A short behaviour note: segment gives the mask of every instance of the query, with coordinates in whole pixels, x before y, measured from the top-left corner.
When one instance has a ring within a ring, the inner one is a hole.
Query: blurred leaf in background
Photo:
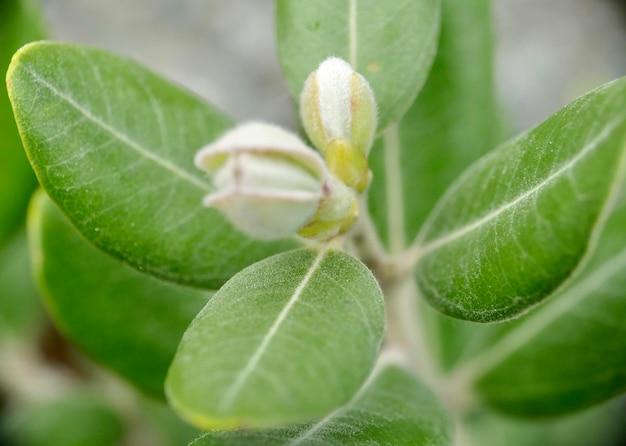
[[[1,82],[0,93],[0,210],[0,248],[23,221],[24,215],[29,198],[36,185],[36,179],[26,158],[13,116],[12,110],[9,102],[5,83]],[[42,23],[35,2],[28,0],[5,0],[0,3],[0,66],[4,77],[12,56],[17,49],[27,42],[43,38],[44,33]]]
[[[37,181],[24,152],[9,100],[4,77],[14,52],[25,43],[42,38],[45,34],[38,3],[30,0],[5,0],[0,3],[0,68],[3,80],[0,84],[0,285],[0,336],[34,336],[42,316],[41,306],[37,300],[37,293],[31,279],[28,263],[28,252],[24,227],[24,220],[30,195],[37,185]]]
[[[12,412],[3,426],[10,444],[18,446],[118,446],[124,434],[124,424],[117,414],[104,404],[100,399],[82,393],[74,395],[70,395],[39,404],[30,405]]]
[[[25,234],[22,228],[29,198],[37,183],[36,179],[25,155],[13,116],[12,108],[9,101],[5,81],[0,83],[0,325],[0,336],[10,332],[16,335],[22,335],[34,330],[37,321],[41,314],[40,307],[36,300],[36,293],[30,278]],[[13,54],[22,45],[30,41],[41,39],[44,35],[43,23],[36,2],[29,0],[5,0],[0,2],[0,70],[3,74],[3,79]]]
[[[184,331],[212,294],[207,291],[183,287],[162,281],[138,271],[97,249],[78,234],[50,199],[41,190],[34,194],[29,214],[29,236],[33,269],[44,302],[54,323],[67,339],[100,364],[120,375],[146,394],[158,399],[163,397],[163,380]]]
[[[30,334],[34,333],[42,318],[42,310],[34,283],[31,277],[29,266],[29,257],[25,231],[18,231],[13,237],[8,240],[0,251],[0,338],[7,335],[28,337]]]

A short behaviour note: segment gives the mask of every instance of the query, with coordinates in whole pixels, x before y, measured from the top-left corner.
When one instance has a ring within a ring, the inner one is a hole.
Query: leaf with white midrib
[[[465,354],[465,361],[461,360],[452,371],[449,379],[464,388],[473,388],[476,396],[491,406],[510,413],[527,416],[557,415],[585,408],[621,394],[626,390],[626,357],[623,353],[626,348],[626,328],[622,322],[626,313],[626,232],[626,197],[622,196],[616,208],[608,219],[591,257],[578,277],[570,282],[546,304],[503,327],[474,327],[468,336],[479,341],[478,347]],[[468,337],[467,332],[456,332],[453,327],[447,335]]]
[[[220,411],[228,412],[241,391],[246,381],[258,365],[263,355],[274,337],[287,317],[291,309],[298,301],[303,291],[310,281],[312,276],[317,270],[325,254],[325,250],[320,250],[302,280],[298,285],[289,299],[272,324],[258,347],[242,369],[236,376],[232,384],[226,390],[219,406]]]
[[[472,232],[479,229],[483,226],[496,219],[503,213],[525,200],[530,199],[541,192],[562,176],[570,173],[577,163],[584,159],[584,157],[592,152],[624,121],[620,118],[608,124],[591,142],[584,146],[582,150],[564,164],[527,190],[523,191],[511,200],[504,203],[480,217],[433,240],[423,241],[431,228],[433,218],[427,220],[416,241],[416,246],[412,248],[418,260],[428,255],[447,244],[455,242]],[[491,157],[487,155],[471,169],[467,171],[465,175],[470,176],[483,165],[490,163]],[[442,199],[441,203],[445,203],[447,194],[453,195],[463,182],[463,176],[456,182]],[[432,215],[437,216],[438,208],[435,208]]]
[[[204,174],[192,164],[196,151],[233,125],[231,120],[197,97],[165,81],[133,61],[96,49],[70,44],[40,42],[23,47],[14,57],[7,75],[10,98],[27,154],[42,186],[82,235],[101,249],[145,272],[178,283],[216,290],[236,272],[265,257],[300,246],[297,240],[269,242],[253,239],[236,230],[219,211],[202,207],[202,197],[212,188]]]
[[[506,319],[525,311],[558,289],[576,270],[596,238],[614,199],[625,170],[624,143],[626,136],[626,80],[622,79],[608,84],[576,100],[532,130],[504,144],[468,169],[442,198],[425,224],[411,252],[416,265],[416,278],[425,297],[439,310],[453,317],[483,322]]]
[[[89,110],[82,106],[73,99],[70,94],[61,91],[56,87],[31,70],[23,70],[30,75],[35,81],[48,89],[56,96],[78,111],[79,113],[99,127],[109,133],[115,138],[137,152],[143,157],[153,162],[158,166],[170,172],[182,180],[190,183],[204,192],[211,191],[213,188],[196,174],[192,174],[160,156],[154,154],[151,149],[143,147],[139,142],[135,141],[128,136],[119,132],[100,117],[96,116]]]
[[[374,277],[362,263],[342,251],[325,248],[318,251],[308,249],[279,254],[252,265],[236,275],[220,289],[192,323],[182,339],[166,380],[166,392],[173,407],[185,418],[199,427],[269,426],[318,418],[346,403],[363,383],[375,361],[381,344],[385,321],[382,294]]]
[[[488,348],[457,369],[455,373],[470,382],[478,381],[505,361],[536,338],[557,319],[566,315],[587,299],[593,299],[595,296],[593,292],[612,277],[626,270],[626,249],[601,265],[569,292],[550,303],[517,326]]]

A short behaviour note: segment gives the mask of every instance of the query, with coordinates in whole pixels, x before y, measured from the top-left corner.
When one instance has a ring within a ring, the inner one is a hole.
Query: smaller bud
[[[313,150],[305,145],[298,137],[279,127],[262,123],[248,123],[235,128],[198,152],[195,158],[195,165],[211,175],[216,190],[205,196],[203,204],[220,209],[237,228],[254,237],[264,239],[278,239],[293,235],[310,220],[323,196],[323,187],[328,173],[323,159]]]
[[[358,204],[353,192],[344,184],[331,174],[324,185],[324,196],[320,202],[317,211],[308,224],[297,232],[303,237],[319,240],[326,240],[343,233],[350,229],[356,220],[358,213]]]
[[[372,89],[365,78],[353,70],[350,64],[339,58],[331,57],[322,62],[318,69],[309,75],[305,83],[300,99],[300,110],[302,122],[307,133],[315,146],[326,156],[331,142],[336,139],[343,139],[350,145],[367,157],[371,148],[377,124],[377,116],[376,103]]]
[[[366,157],[362,152],[355,148],[346,139],[335,139],[331,141],[326,150],[326,160],[329,170],[333,173],[347,185],[354,188],[359,192],[363,192],[368,185],[371,178],[371,174]]]

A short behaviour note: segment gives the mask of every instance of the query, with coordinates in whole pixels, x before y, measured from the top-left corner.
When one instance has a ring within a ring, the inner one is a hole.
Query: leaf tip
[[[45,43],[48,44],[51,42],[41,41],[35,41],[26,44],[19,48],[13,55],[10,63],[7,70],[5,79],[10,101],[13,103],[13,97],[12,93],[13,89],[13,79],[15,79],[15,74],[18,67],[24,56],[29,53],[35,48],[40,46]]]

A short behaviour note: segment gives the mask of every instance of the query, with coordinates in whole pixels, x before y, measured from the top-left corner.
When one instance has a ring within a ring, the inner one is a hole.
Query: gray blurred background
[[[275,50],[272,0],[42,0],[51,38],[100,46],[130,56],[206,98],[237,119],[260,119],[294,127],[294,121],[291,101],[279,68]],[[496,71],[500,96],[514,130],[522,130],[538,122],[583,92],[626,73],[626,8],[622,8],[623,2],[614,0],[494,0],[494,28],[498,37]]]

